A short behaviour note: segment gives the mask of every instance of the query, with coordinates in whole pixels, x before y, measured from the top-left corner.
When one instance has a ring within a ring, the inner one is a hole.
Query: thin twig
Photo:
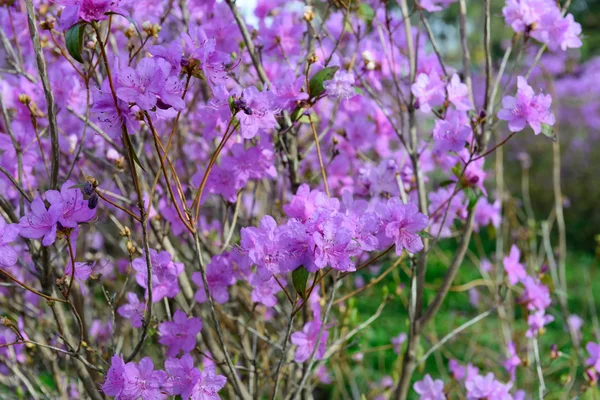
[[[482,313],[458,327],[453,330],[432,347],[418,360],[417,364],[420,364],[427,360],[428,357],[447,342],[453,338],[458,334],[467,328],[473,325],[482,320],[495,311],[496,307],[493,308]]]
[[[49,126],[52,153],[51,166],[51,176],[50,187],[55,190],[58,186],[59,158],[60,154],[59,147],[58,128],[56,120],[56,110],[53,93],[49,82],[46,64],[42,49],[35,13],[32,0],[25,0],[27,12],[27,17],[30,34],[32,41],[38,69],[44,91],[47,104],[47,115]]]

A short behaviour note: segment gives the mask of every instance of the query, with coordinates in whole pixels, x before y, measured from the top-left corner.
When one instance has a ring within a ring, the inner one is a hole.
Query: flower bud
[[[128,254],[132,254],[136,253],[137,250],[135,246],[131,241],[127,241],[126,248],[127,246],[127,251],[130,253]]]
[[[551,360],[555,360],[560,357],[560,353],[556,344],[553,344],[551,347],[550,356]]]
[[[91,209],[95,209],[97,206],[99,201],[99,197],[97,193],[94,192],[89,198],[88,201],[88,208]]]
[[[124,32],[125,37],[129,39],[130,39],[136,36],[136,31],[134,26],[132,25],[130,25]]]
[[[25,105],[27,105],[31,103],[31,97],[25,94],[20,94],[18,97],[19,102]]]
[[[375,58],[374,60],[373,54],[368,50],[364,50],[361,55],[365,69],[370,70],[374,70],[376,67]]]
[[[308,22],[312,21],[313,20],[315,16],[313,7],[311,6],[305,6],[303,14],[303,19]]]

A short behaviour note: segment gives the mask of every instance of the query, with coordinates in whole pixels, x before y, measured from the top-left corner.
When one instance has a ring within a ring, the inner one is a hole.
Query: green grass
[[[408,329],[408,317],[405,305],[408,294],[409,278],[401,267],[397,269],[377,285],[357,295],[353,301],[357,312],[355,321],[362,322],[375,313],[385,293],[393,294],[393,299],[387,305],[379,319],[355,338],[348,350],[349,356],[360,351],[364,351],[364,359],[360,364],[347,356],[347,367],[352,370],[354,382],[361,392],[366,393],[369,382],[379,382],[382,377],[390,375],[397,379],[400,360],[389,346],[391,338]],[[446,344],[417,369],[412,381],[420,380],[426,373],[450,383],[447,366],[449,359],[454,358],[464,364],[471,363],[486,372],[493,371],[499,380],[508,381],[509,377],[502,367],[504,356],[503,334],[498,313],[494,312],[483,320],[463,331]],[[571,362],[568,357],[577,357],[554,293],[550,312],[556,319],[539,338],[540,357],[544,368],[545,381],[552,399],[563,391],[565,380],[569,374]],[[419,351],[421,355],[436,342],[461,325],[493,306],[493,295],[486,286],[477,286],[481,303],[478,308],[470,304],[468,292],[450,292],[439,312],[427,327]],[[586,287],[585,268],[596,268],[593,257],[584,253],[570,253],[567,260],[568,302],[569,312],[580,316],[584,321],[582,344],[595,340],[592,326]],[[426,282],[432,286],[425,293],[425,305],[435,297],[435,287],[441,283],[447,267],[443,260],[452,258],[454,248],[448,246],[442,249],[443,254],[433,254],[429,259]],[[537,396],[538,381],[533,355],[520,350],[519,355],[527,365],[519,367],[515,386]],[[519,347],[527,347],[527,341],[524,335],[527,328],[523,307],[516,305],[510,314],[512,333]],[[467,259],[461,267],[455,285],[481,278],[479,268]],[[584,372],[580,365],[575,374],[576,380],[570,396],[580,395]],[[597,309],[600,309],[600,279],[595,279],[592,283]],[[551,360],[550,351],[553,344],[565,355],[556,360]],[[367,272],[361,272],[367,283],[373,277]],[[579,360],[583,363],[586,349],[582,349]],[[336,393],[331,384],[329,395],[333,399]],[[456,387],[452,388],[451,398],[457,398]],[[409,398],[416,398],[416,393],[412,389]],[[379,347],[385,348],[375,351],[367,350]],[[515,297],[519,293],[511,292],[510,296]],[[382,271],[391,264],[382,265]]]

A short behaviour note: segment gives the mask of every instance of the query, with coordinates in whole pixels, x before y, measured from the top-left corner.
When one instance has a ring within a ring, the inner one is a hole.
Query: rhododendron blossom
[[[595,8],[578,2],[547,0],[466,1],[462,0],[332,1],[6,0],[0,11],[0,397],[43,399],[185,400],[351,398],[386,400],[462,398],[468,400],[592,397],[600,377],[600,347],[597,343],[595,277],[597,216],[600,109],[600,58],[596,55]],[[516,134],[530,127],[536,135]]]

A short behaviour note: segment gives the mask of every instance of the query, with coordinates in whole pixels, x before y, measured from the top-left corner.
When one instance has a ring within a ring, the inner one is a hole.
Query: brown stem
[[[52,301],[64,303],[67,303],[67,301],[61,299],[46,295],[32,288],[26,284],[20,281],[11,274],[8,272],[2,269],[0,269],[0,273],[4,275],[9,279],[29,291],[41,297],[42,297],[48,301]]]

